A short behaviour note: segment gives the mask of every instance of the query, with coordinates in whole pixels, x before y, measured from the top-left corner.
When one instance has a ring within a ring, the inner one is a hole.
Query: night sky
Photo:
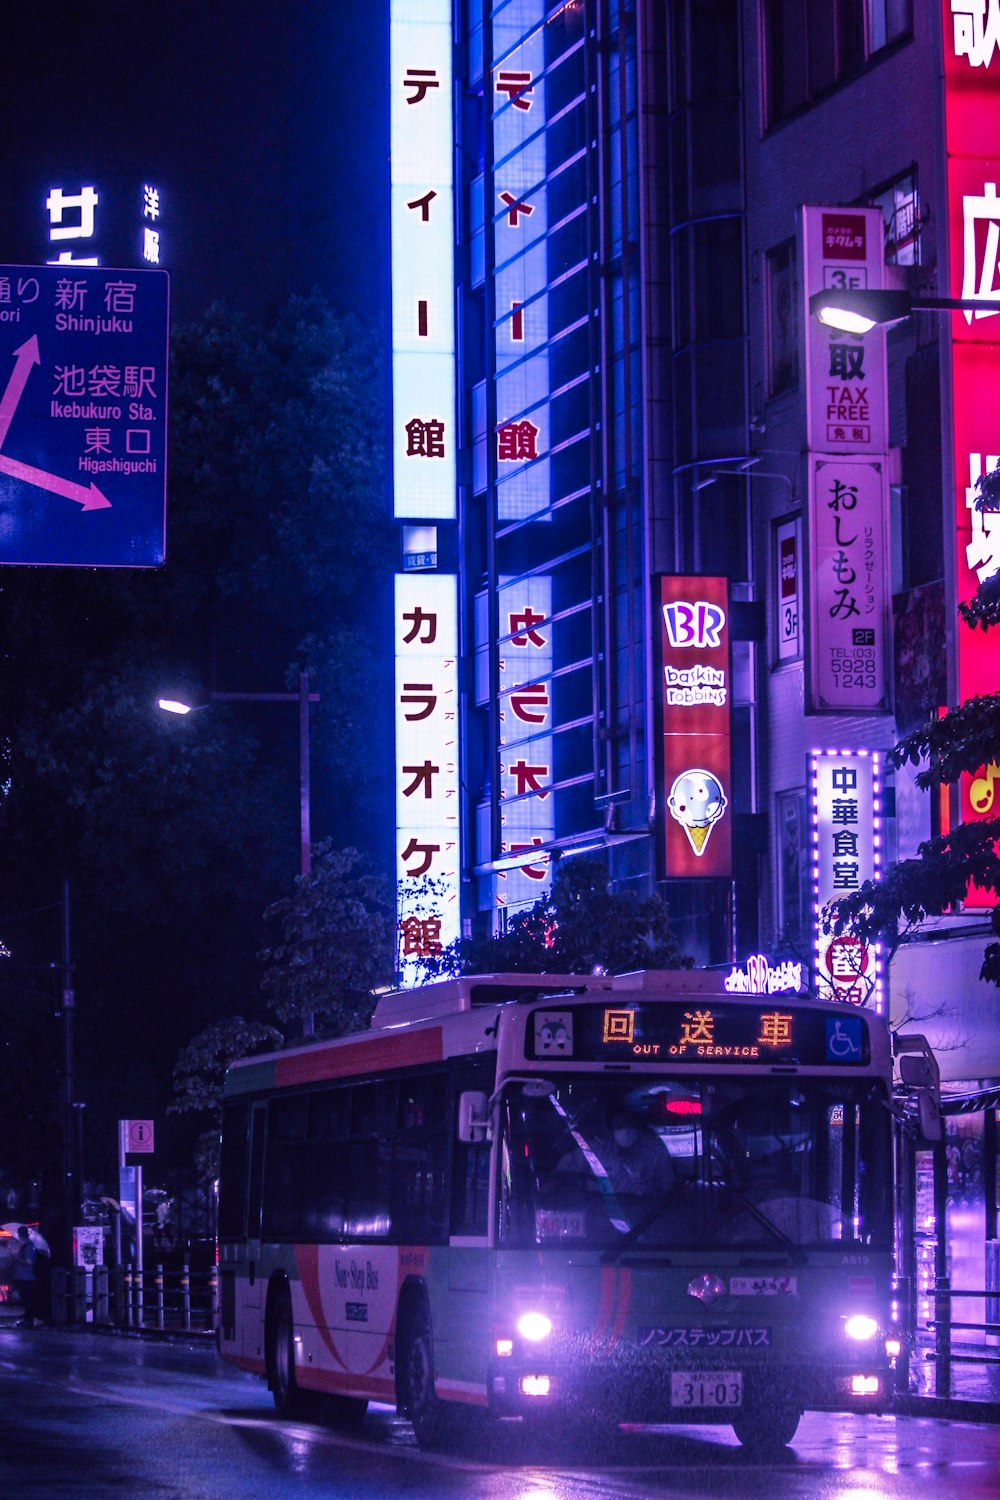
[[[141,266],[142,184],[158,187],[163,267],[170,272],[173,329],[196,322],[216,300],[265,324],[293,293],[322,292],[337,312],[353,312],[375,329],[388,323],[388,6],[385,0],[131,0],[40,0],[7,7],[0,33],[0,264],[33,265],[52,260],[63,247],[80,257],[97,252],[103,265]],[[197,910],[189,933],[169,887],[131,929],[104,914],[85,853],[73,878],[73,945],[76,968],[78,1097],[88,1104],[84,1156],[88,1172],[112,1181],[115,1119],[158,1115],[158,1166],[168,1163],[171,1131],[194,1128],[165,1114],[174,1058],[210,1013],[254,1008],[263,906],[287,889],[298,866],[297,746],[293,719],[282,712],[260,722],[260,759],[281,776],[273,803],[288,808],[286,843],[263,857],[240,845],[230,868],[248,870],[238,899]],[[128,654],[106,622],[142,617],[146,598],[175,597],[187,608],[187,566],[194,598],[205,582],[197,566],[215,543],[168,511],[168,566],[159,574],[83,569],[0,569],[0,746],[27,733],[11,707],[29,672],[52,689],[39,734],[56,733],[61,713],[75,713],[74,687],[61,699],[56,685],[68,654],[97,686]],[[62,870],[34,847],[35,826],[16,844],[13,815],[0,810],[5,863],[0,882],[0,935],[15,952],[0,978],[0,1000],[22,1029],[0,1047],[0,1092],[21,1101],[15,1108],[31,1151],[59,1159],[59,1031],[49,999],[50,967],[58,957]],[[192,674],[207,673],[218,635],[225,688],[276,689],[298,638],[273,628],[282,604],[276,592],[263,645],[252,605],[233,597],[210,623],[192,604],[185,640]],[[52,188],[77,195],[84,184],[99,191],[95,243],[50,244],[45,198]],[[134,870],[133,826],[124,789],[106,826],[129,846],[120,869]],[[27,1169],[9,1135],[0,1152],[0,1183],[22,1180]],[[314,811],[322,814],[328,768],[318,763],[322,735],[314,728]],[[156,839],[185,851],[176,820],[198,813],[185,805],[167,817]],[[251,528],[243,511],[219,523],[219,551]],[[19,760],[16,808],[63,814],[31,795]],[[202,521],[216,500],[199,500],[189,482],[184,498]],[[223,652],[234,640],[246,659],[228,663]],[[331,818],[314,815],[313,837],[323,837]],[[308,623],[321,635],[333,625],[325,616]],[[139,725],[110,750],[124,753]]]
[[[69,193],[90,182],[101,194],[97,223],[102,263],[121,261],[120,246],[138,243],[142,184],[155,183],[160,190],[162,263],[171,273],[174,324],[192,321],[215,298],[262,316],[293,292],[319,287],[337,307],[380,315],[385,303],[388,211],[388,125],[386,101],[388,6],[355,1],[179,0],[124,4],[116,0],[10,6],[3,27],[4,86],[0,94],[2,181],[0,189],[0,261],[30,264],[52,258],[44,199],[54,184]]]

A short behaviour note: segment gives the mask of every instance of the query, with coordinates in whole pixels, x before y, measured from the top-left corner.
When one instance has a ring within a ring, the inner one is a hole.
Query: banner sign
[[[452,111],[452,33],[450,0],[390,0],[390,72],[391,238],[394,515],[399,519],[454,520],[456,512],[456,429],[454,299],[454,153]]]
[[[394,626],[395,652],[396,863],[398,887],[397,908],[401,980],[404,985],[421,983],[423,958],[436,955],[459,936],[460,819],[459,800],[457,579],[454,575],[409,573],[396,575]]]
[[[729,657],[728,584],[726,578],[662,576],[659,581],[661,657],[662,771],[660,783],[664,802],[664,869],[666,877],[730,877],[732,868],[731,755],[730,735],[731,673]]]
[[[542,575],[515,580],[501,576],[499,595],[499,627],[501,637],[498,650],[501,829],[501,858],[522,853],[526,862],[496,871],[496,904],[509,910],[531,906],[550,888],[552,867],[549,853],[535,854],[538,849],[550,849],[554,840],[553,745],[551,577]]]
[[[816,997],[870,1007],[881,1013],[885,1005],[879,946],[865,944],[858,937],[823,933],[821,918],[825,905],[860,889],[864,882],[881,877],[882,819],[879,753],[862,750],[815,750],[810,753],[810,788],[812,804],[814,909],[816,932]]]
[[[799,523],[795,518],[778,524],[775,531],[777,591],[777,654],[779,662],[794,660],[800,655],[800,620],[801,600]]]
[[[807,395],[807,447],[826,453],[855,453],[884,458],[888,444],[885,332],[879,325],[863,335],[846,333],[823,325],[809,313],[809,296],[824,289],[848,290],[879,289],[883,286],[883,217],[881,209],[807,207],[802,210],[803,269],[802,286],[805,303]]]
[[[810,620],[810,695],[813,711],[888,712],[891,705],[891,597],[889,519],[883,463],[856,459],[811,455],[809,473],[809,524],[811,567]]]

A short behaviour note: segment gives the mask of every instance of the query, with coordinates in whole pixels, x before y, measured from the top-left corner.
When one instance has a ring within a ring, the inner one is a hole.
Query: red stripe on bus
[[[443,1057],[443,1039],[441,1027],[435,1027],[407,1035],[397,1034],[313,1049],[280,1057],[276,1061],[276,1086],[283,1087],[345,1077],[351,1077],[392,1068],[400,1068],[440,1061]]]
[[[593,1337],[597,1339],[603,1338],[611,1317],[614,1308],[617,1272],[612,1267],[602,1267],[600,1273],[600,1288],[599,1303],[596,1322],[593,1331]]]
[[[613,1343],[620,1342],[631,1301],[632,1283],[631,1269],[627,1268],[622,1268],[619,1273],[618,1288],[618,1306],[614,1324],[610,1334],[609,1341]]]

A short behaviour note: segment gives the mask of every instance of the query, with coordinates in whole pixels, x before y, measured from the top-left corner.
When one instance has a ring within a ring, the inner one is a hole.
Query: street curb
[[[897,1396],[891,1408],[892,1415],[989,1424],[1000,1423],[1000,1402],[912,1395]]]

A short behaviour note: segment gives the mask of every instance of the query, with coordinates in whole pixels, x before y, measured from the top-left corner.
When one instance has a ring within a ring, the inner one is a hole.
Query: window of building
[[[870,205],[881,207],[885,222],[885,260],[887,264],[912,265],[920,263],[920,223],[916,172],[914,168],[896,178],[884,188],[870,195],[866,200]]]
[[[766,270],[768,381],[769,395],[773,396],[797,387],[799,378],[798,321],[798,284],[796,242],[791,238],[767,253]]]
[[[858,71],[869,58],[909,33],[911,24],[911,0],[870,0],[866,7],[865,0],[763,0],[763,42],[765,55],[766,121],[769,126],[791,115]]]
[[[909,35],[912,28],[912,0],[868,0],[868,46],[870,54]]]
[[[799,950],[809,940],[810,928],[811,879],[807,800],[805,789],[794,789],[776,793],[776,809],[780,938],[783,943]]]

